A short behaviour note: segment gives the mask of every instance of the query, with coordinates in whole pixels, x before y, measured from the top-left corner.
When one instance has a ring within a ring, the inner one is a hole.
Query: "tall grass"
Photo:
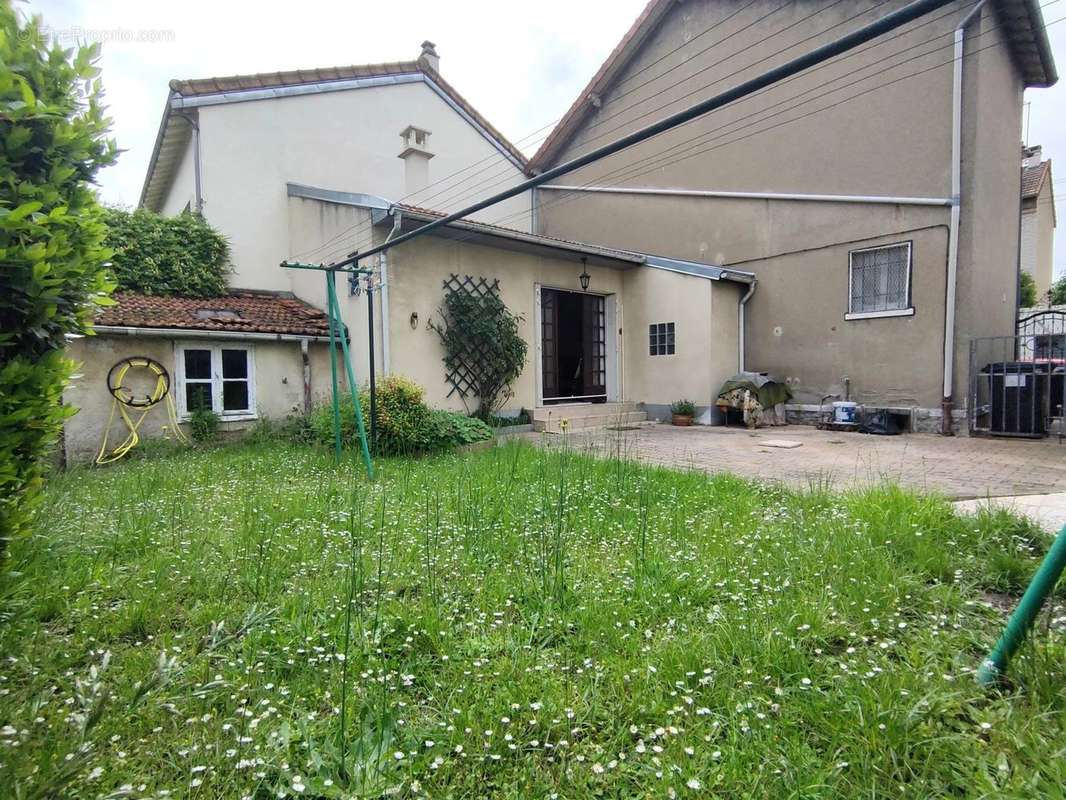
[[[378,482],[366,484],[357,461],[336,466],[328,455],[271,443],[178,454],[97,471],[71,471],[51,483],[34,538],[14,542],[9,571],[0,581],[0,797],[601,797],[1053,797],[1066,779],[1061,753],[1066,689],[1062,621],[1046,621],[1015,665],[1004,693],[983,695],[971,673],[1003,624],[998,604],[1021,591],[1046,545],[1046,536],[1004,513],[960,519],[943,500],[886,488],[838,496],[822,485],[807,492],[584,455],[565,444],[544,451],[517,442],[473,455],[381,462]]]

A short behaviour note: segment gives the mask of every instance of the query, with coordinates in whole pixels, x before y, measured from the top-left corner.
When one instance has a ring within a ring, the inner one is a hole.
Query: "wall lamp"
[[[590,282],[590,276],[587,271],[587,257],[582,257],[581,260],[583,267],[583,271],[579,277],[580,285],[583,290],[587,290]]]

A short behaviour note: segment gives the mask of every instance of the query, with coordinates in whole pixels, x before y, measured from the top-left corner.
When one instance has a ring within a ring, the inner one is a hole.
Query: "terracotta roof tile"
[[[128,292],[115,293],[116,305],[103,308],[95,323],[102,326],[157,328],[184,330],[281,334],[304,336],[328,336],[328,320],[324,312],[294,297],[274,294],[238,291],[221,297],[197,298],[146,295]]]
[[[1050,169],[1050,161],[1044,161],[1039,164],[1031,166],[1026,166],[1022,168],[1022,198],[1030,198],[1038,196],[1043,186],[1045,178]]]
[[[419,62],[414,60],[376,64],[352,65],[273,72],[212,77],[199,79],[171,80],[169,85],[172,90],[185,97],[264,88],[275,88],[328,81],[415,73],[421,71],[422,67]]]

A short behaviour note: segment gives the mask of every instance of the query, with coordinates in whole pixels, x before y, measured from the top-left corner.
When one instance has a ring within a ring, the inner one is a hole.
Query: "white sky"
[[[117,165],[101,173],[100,184],[105,202],[136,205],[171,79],[414,59],[424,38],[436,42],[443,76],[501,131],[529,154],[539,141],[522,139],[561,116],[645,5],[645,0],[541,0],[534,4],[502,0],[409,0],[398,2],[327,2],[306,0],[296,3],[185,0],[181,4],[148,0],[32,0],[22,8],[44,15],[45,24],[70,41],[92,35],[104,40],[101,64],[114,135],[124,152]],[[1029,144],[1043,144],[1045,157],[1062,159],[1054,177],[1059,188],[1066,189],[1066,77],[1051,90],[1030,90]],[[1066,25],[1066,21],[1048,28],[1060,73],[1066,74]],[[1066,207],[1061,206],[1055,256],[1056,273],[1066,273]],[[1050,21],[1066,15],[1066,4],[1047,7],[1044,18]]]

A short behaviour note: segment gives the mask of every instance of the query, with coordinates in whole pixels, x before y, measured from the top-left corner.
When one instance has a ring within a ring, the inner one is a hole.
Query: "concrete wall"
[[[959,250],[954,373],[954,396],[957,409],[963,407],[968,389],[969,344],[974,337],[1010,335],[1014,334],[1018,286],[1018,256],[1020,225],[1020,181],[1019,144],[1021,140],[1022,83],[1005,46],[987,47],[989,39],[1000,40],[993,5],[989,3],[968,33],[966,45],[970,57],[965,61],[964,76],[962,201]]]
[[[368,241],[372,231],[370,213],[365,209],[299,198],[288,198],[288,234],[289,250],[284,257],[297,261],[299,254],[324,242],[330,242],[347,253],[354,249],[351,231],[355,229],[366,232],[364,238]],[[334,280],[344,322],[350,332],[353,369],[360,383],[365,383],[369,374],[368,317],[366,294],[351,298],[347,274],[338,274]],[[276,268],[286,282],[284,288],[319,309],[327,309],[326,278],[323,272]],[[375,312],[377,324],[375,348],[375,363],[379,372],[384,372],[384,344],[381,334],[382,307],[379,293],[375,295]],[[374,229],[373,236],[380,238],[383,234]],[[371,267],[378,267],[376,258]]]
[[[654,406],[664,407],[680,399],[691,399],[701,410],[713,404],[722,382],[737,372],[738,350],[737,305],[740,295],[738,285],[659,270],[642,268],[625,273],[624,288],[626,298],[624,327],[626,398]],[[675,322],[675,355],[649,355],[649,324]]]
[[[850,377],[851,397],[859,402],[899,407],[936,407],[942,381],[941,360],[934,351],[943,332],[947,226],[935,224],[900,234],[788,253],[749,264],[760,277],[759,287],[748,305],[748,368],[772,373],[789,384],[797,403],[816,403],[826,394],[844,395],[844,376]],[[911,279],[914,314],[910,316],[847,320],[849,249],[907,241],[913,246]]]
[[[239,340],[117,336],[99,335],[72,341],[68,348],[68,355],[79,364],[78,377],[64,393],[64,403],[79,410],[64,426],[64,448],[68,463],[92,460],[99,451],[113,402],[107,388],[108,372],[115,363],[133,356],[147,356],[162,363],[174,381],[176,373],[175,357],[177,344],[195,342],[240,344]],[[254,347],[257,413],[259,417],[279,419],[303,408],[303,366],[299,342],[246,342]],[[313,394],[318,402],[330,397],[330,372],[327,346],[311,342],[310,349]],[[141,440],[165,435],[164,427],[171,425],[166,405],[162,402],[151,409],[139,429]],[[126,383],[135,391],[151,391],[156,381],[144,370],[130,370]],[[122,441],[129,431],[117,414],[112,426],[109,449]],[[222,422],[221,432],[242,430],[250,425],[248,421]],[[131,417],[135,422],[141,412],[130,409]],[[172,392],[178,389],[172,382]]]
[[[400,131],[412,124],[431,132],[428,149],[435,154],[428,167],[430,184],[477,162],[490,169],[457,186],[472,171],[447,181],[448,191],[432,185],[406,201],[436,209],[455,210],[490,190],[504,187],[522,179],[521,173],[497,149],[425,84],[417,83],[201,107],[198,112],[201,135],[201,175],[205,217],[230,239],[234,269],[231,285],[241,288],[288,290],[290,278],[277,266],[284,257],[300,254],[307,260],[320,261],[341,257],[366,237],[367,229],[352,230],[346,239],[325,245],[321,239],[295,250],[288,240],[286,182],[379,195],[395,201],[407,195]],[[486,210],[478,218],[491,222],[505,217],[504,224],[528,230],[530,201],[528,194]],[[167,213],[179,212],[187,200],[184,163],[163,207]]]
[[[583,184],[637,163],[654,169],[628,179],[616,176],[616,183],[724,190],[942,196],[949,178],[951,62],[950,33],[969,4],[959,2],[845,56],[588,167],[559,182]],[[903,0],[834,4],[826,0],[806,0],[785,4],[761,0],[750,6],[740,0],[691,0],[675,7],[610,89],[603,93],[601,105],[557,158],[559,162],[733,85],[906,4]],[[926,73],[886,86],[887,82],[928,68]],[[694,38],[739,11],[737,15],[698,40]],[[876,87],[875,91],[849,99],[859,92]],[[865,7],[869,13],[852,20]]]
[[[839,389],[845,373],[866,402],[938,407],[941,398],[947,207],[597,194],[537,192],[539,231],[672,256],[734,265],[755,272],[761,284],[749,307],[748,367],[791,378],[797,395],[809,401]],[[563,178],[558,183],[724,191],[947,198],[950,194],[951,32],[970,5],[958,2],[845,57]],[[899,6],[904,2],[831,4],[825,0],[791,3],[758,24],[751,24],[779,4],[760,1],[724,24],[716,38],[733,34],[703,55],[695,42],[676,53],[669,52],[742,7],[740,1],[694,0],[676,6],[556,161],[561,161],[744,79]],[[956,399],[965,398],[965,353],[971,336],[1011,333],[1017,263],[1021,84],[1004,48],[997,45],[991,8],[987,6],[968,38],[964,98],[963,230],[960,240]],[[847,322],[848,249],[897,241],[914,241],[914,316]],[[643,85],[653,75],[676,65],[666,78]],[[871,13],[849,22],[865,5]],[[771,36],[797,21],[786,35]],[[798,46],[774,56],[788,42]]]

